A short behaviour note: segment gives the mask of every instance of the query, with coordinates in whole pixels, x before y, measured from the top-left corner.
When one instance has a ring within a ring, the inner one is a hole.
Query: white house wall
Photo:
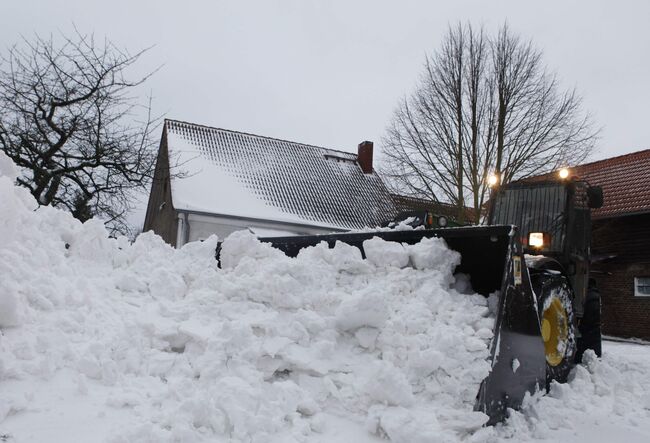
[[[325,234],[333,232],[331,228],[327,228],[279,223],[261,220],[255,220],[231,217],[214,216],[205,214],[201,214],[187,213],[180,216],[187,221],[188,226],[186,228],[183,223],[179,223],[179,235],[177,243],[177,248],[188,242],[207,239],[210,235],[217,235],[219,239],[223,239],[235,231],[244,230],[251,230],[259,236],[264,237],[292,235],[304,235]]]

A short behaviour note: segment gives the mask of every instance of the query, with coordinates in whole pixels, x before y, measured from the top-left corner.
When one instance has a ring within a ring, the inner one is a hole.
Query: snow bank
[[[481,428],[487,417],[471,410],[478,386],[490,369],[486,361],[493,322],[483,297],[469,293],[466,280],[455,281],[452,270],[460,257],[433,238],[413,246],[395,245],[374,238],[364,244],[369,260],[362,260],[358,250],[342,243],[329,250],[324,244],[304,250],[293,260],[244,233],[233,234],[222,246],[223,269],[218,269],[214,257],[216,237],[175,250],[148,232],[131,244],[124,238],[110,239],[100,222],[79,223],[66,213],[46,207],[38,209],[27,192],[13,186],[16,170],[0,153],[0,437],[5,441],[216,442],[376,442],[386,438],[396,442],[535,440],[574,441],[594,421],[635,428],[643,438],[650,411],[649,363],[618,356],[600,361],[592,358],[574,371],[570,384],[554,386],[549,396],[531,398],[522,412],[512,413],[508,422],[494,428]]]
[[[411,247],[372,239],[365,244],[370,260],[363,260],[358,249],[341,243],[331,250],[324,244],[304,250],[293,260],[246,233],[235,233],[223,243],[221,270],[214,259],[216,237],[175,250],[147,232],[130,245],[126,239],[110,239],[99,220],[81,224],[66,213],[47,207],[37,209],[28,194],[12,184],[16,171],[0,156],[0,276],[0,350],[0,386],[10,394],[0,397],[0,431],[12,433],[20,442],[48,438],[51,432],[34,424],[51,422],[54,415],[69,437],[89,422],[106,433],[76,436],[84,440],[145,441],[304,441],[328,434],[338,419],[366,429],[367,436],[387,436],[394,441],[415,442],[434,435],[456,439],[479,428],[487,417],[471,410],[478,386],[489,370],[487,331],[494,326],[483,296],[458,294],[451,286],[458,254],[448,250],[442,240],[432,239]]]

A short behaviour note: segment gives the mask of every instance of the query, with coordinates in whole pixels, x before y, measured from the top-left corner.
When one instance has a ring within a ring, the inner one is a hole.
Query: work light
[[[567,168],[563,168],[559,170],[558,174],[561,179],[565,179],[568,178],[569,174],[569,170]]]
[[[531,247],[540,249],[549,245],[550,243],[550,236],[548,233],[540,232],[530,232],[528,236],[528,245]]]

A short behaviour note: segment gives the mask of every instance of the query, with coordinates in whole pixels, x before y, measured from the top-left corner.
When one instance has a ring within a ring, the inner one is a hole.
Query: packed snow
[[[468,291],[466,278],[452,275],[460,257],[435,238],[409,247],[375,238],[364,243],[367,259],[363,260],[358,249],[341,243],[330,249],[324,244],[303,250],[297,258],[289,258],[244,231],[224,239],[220,269],[215,259],[216,237],[175,250],[151,233],[141,234],[133,244],[125,238],[111,239],[98,219],[82,224],[63,211],[37,205],[26,190],[14,186],[16,168],[0,153],[0,441],[17,442],[68,441],[99,442],[379,442],[498,441],[509,440],[583,441],[584,435],[627,436],[627,441],[648,441],[650,431],[650,346],[609,345],[602,361],[588,353],[586,364],[576,367],[568,384],[553,384],[550,394],[531,396],[521,412],[512,412],[507,422],[496,427],[482,427],[488,417],[472,409],[480,381],[489,373],[488,351],[494,320],[486,299]]]

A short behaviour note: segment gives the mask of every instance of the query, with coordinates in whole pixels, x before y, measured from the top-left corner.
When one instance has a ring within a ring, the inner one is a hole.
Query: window
[[[650,297],[650,277],[634,277],[635,289],[635,296],[646,297]]]

